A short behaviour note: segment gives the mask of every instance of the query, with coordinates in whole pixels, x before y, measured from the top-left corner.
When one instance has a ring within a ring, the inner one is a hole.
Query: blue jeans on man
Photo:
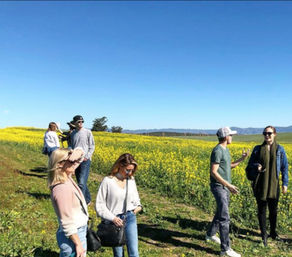
[[[90,170],[91,160],[90,159],[86,159],[88,160],[82,162],[76,170],[75,173],[78,184],[78,185],[84,196],[87,204],[91,202],[91,197],[90,192],[87,186],[87,183],[89,175]]]
[[[138,234],[136,216],[133,211],[129,211],[124,215],[118,215],[121,219],[125,219],[126,217],[126,223],[125,230],[127,242],[126,244],[127,248],[128,256],[131,257],[139,257],[138,248]],[[119,246],[121,247],[114,247],[113,249],[114,257],[124,257],[124,251],[123,246]]]
[[[211,191],[213,194],[216,200],[217,206],[217,210],[210,227],[207,233],[208,236],[214,236],[218,231],[219,229],[221,244],[221,251],[225,252],[226,251],[230,248],[229,229],[230,220],[229,211],[229,207],[230,193],[228,189],[222,185],[218,183],[211,183]]]

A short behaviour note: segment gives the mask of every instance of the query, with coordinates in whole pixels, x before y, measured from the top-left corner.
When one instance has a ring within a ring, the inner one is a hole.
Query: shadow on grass
[[[33,197],[37,199],[48,199],[50,198],[50,194],[43,193],[33,192],[26,192],[21,190],[17,190],[16,193],[25,194],[26,194]]]
[[[48,168],[44,166],[38,166],[40,167],[36,167],[29,170],[33,172],[43,173],[47,173],[47,170]]]
[[[35,249],[33,257],[59,257],[59,254],[56,252],[49,250],[45,250],[41,247]]]
[[[37,174],[34,170],[34,173],[26,172],[23,171],[18,169],[13,170],[17,173],[18,173],[24,176],[36,177],[41,178],[47,178],[47,174],[38,174],[40,173],[44,173],[44,171],[36,171],[38,172]],[[32,171],[32,170],[33,169],[29,170]]]
[[[163,217],[163,219],[167,221],[172,223],[177,224],[183,229],[189,228],[200,232],[206,232],[210,224],[210,222],[206,221],[199,221],[188,219],[177,217],[178,218],[168,217]],[[249,241],[257,243],[261,241],[261,237],[259,233],[253,230],[239,227],[231,223],[230,226],[230,232],[236,237],[240,239],[249,240]],[[197,236],[193,235],[193,237],[195,237],[200,240],[205,240],[205,233],[201,234]],[[258,240],[250,238],[249,236],[255,236],[259,238]]]
[[[157,225],[138,224],[139,238],[139,240],[140,240],[146,243],[154,245],[158,247],[168,247],[164,244],[170,244],[177,247],[181,247],[192,248],[198,250],[203,251],[209,254],[218,254],[218,251],[216,251],[210,248],[204,247],[200,245],[191,242],[187,242],[188,237],[189,238],[193,238],[193,235],[192,235],[185,233],[170,230],[162,228]],[[150,240],[143,239],[146,238],[152,239]],[[141,238],[139,237],[145,237]]]

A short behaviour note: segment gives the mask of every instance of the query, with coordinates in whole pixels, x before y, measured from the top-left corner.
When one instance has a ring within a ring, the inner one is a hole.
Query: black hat
[[[67,123],[71,130],[72,127],[72,129],[77,127],[75,126],[74,121],[69,121],[71,122],[67,122]]]
[[[77,115],[73,117],[73,122],[76,123],[79,121],[84,121],[83,117],[81,115]]]

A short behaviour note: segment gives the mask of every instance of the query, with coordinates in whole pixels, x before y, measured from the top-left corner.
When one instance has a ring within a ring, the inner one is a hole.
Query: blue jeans
[[[126,243],[128,255],[130,257],[139,257],[138,248],[138,232],[137,228],[136,215],[132,212],[134,211],[129,211],[124,215],[117,215],[122,219],[124,219],[126,215],[126,224],[125,228],[127,243]],[[114,257],[124,257],[124,251],[123,246],[119,247],[114,247],[113,250]]]
[[[87,160],[82,162],[76,170],[75,173],[78,184],[78,185],[84,196],[87,204],[90,202],[91,202],[91,197],[90,192],[87,186],[87,182],[89,175],[91,160],[89,159]]]
[[[61,228],[59,228],[56,234],[57,240],[58,245],[60,249],[60,253],[59,257],[74,257],[76,256],[75,245],[71,239],[66,237],[64,232],[59,229]],[[79,228],[78,229],[78,235],[84,249],[87,249],[87,243],[86,239],[87,225],[84,226]]]
[[[229,229],[230,220],[229,211],[229,205],[230,193],[228,189],[222,185],[217,183],[212,183],[211,186],[211,190],[216,200],[217,206],[217,210],[210,227],[207,233],[208,236],[212,236],[216,234],[219,229],[221,244],[221,251],[226,251],[230,248]]]

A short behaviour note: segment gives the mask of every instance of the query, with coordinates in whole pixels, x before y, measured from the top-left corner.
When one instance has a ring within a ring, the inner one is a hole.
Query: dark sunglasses
[[[134,171],[131,169],[127,169],[124,171],[128,174]]]
[[[263,132],[263,135],[266,136],[266,135],[270,136],[274,133],[272,132]]]
[[[84,123],[84,121],[79,121],[76,123]]]

